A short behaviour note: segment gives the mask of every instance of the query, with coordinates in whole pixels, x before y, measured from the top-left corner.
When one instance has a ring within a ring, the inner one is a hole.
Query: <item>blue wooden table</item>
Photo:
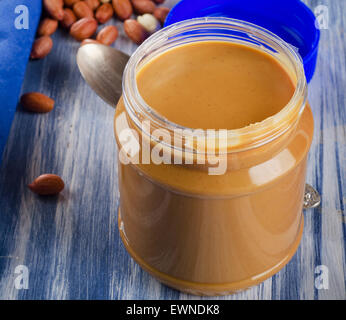
[[[18,107],[7,144],[0,170],[0,299],[189,299],[198,297],[186,295],[162,285],[138,267],[129,256],[122,245],[117,228],[118,189],[117,182],[117,154],[113,131],[114,110],[97,97],[81,78],[76,65],[75,56],[79,44],[62,31],[53,35],[54,49],[46,59],[29,63],[21,92],[39,91],[56,99],[56,107],[51,113],[40,115],[28,113]],[[329,28],[321,31],[320,48],[316,72],[309,86],[309,100],[313,110],[315,122],[314,138],[309,157],[307,181],[318,189],[322,196],[322,205],[318,208],[305,211],[305,228],[300,247],[293,259],[283,270],[260,285],[240,293],[217,299],[345,299],[346,248],[345,244],[346,232],[345,192],[346,188],[346,69],[345,62],[346,50],[345,37],[346,15],[345,1],[322,0],[305,2],[313,9],[322,4],[329,10]],[[45,198],[39,197],[30,192],[26,185],[39,175],[47,172],[60,174],[66,183],[66,188],[59,197]],[[129,54],[136,48],[124,35],[121,23],[117,22],[121,31],[115,47]],[[24,275],[28,270],[28,282],[18,282],[18,276]],[[172,6],[176,1],[167,1],[167,5]],[[324,279],[324,285],[320,286],[321,275]]]

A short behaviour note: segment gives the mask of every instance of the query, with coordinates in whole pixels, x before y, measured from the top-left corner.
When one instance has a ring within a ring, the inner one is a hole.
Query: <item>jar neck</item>
[[[188,150],[193,153],[205,154],[209,151],[197,144],[195,139],[204,139],[206,145],[211,140],[214,146],[219,146],[218,153],[230,153],[248,150],[268,143],[276,139],[296,125],[306,104],[307,86],[301,58],[294,48],[269,31],[253,24],[235,19],[223,18],[211,18],[207,17],[188,20],[177,23],[160,30],[144,42],[131,57],[125,69],[123,80],[123,95],[125,108],[131,120],[143,136],[147,136],[151,140],[166,144],[166,147],[178,149],[184,147],[184,153]],[[293,95],[287,105],[274,115],[259,122],[239,129],[225,130],[216,133],[201,129],[197,131],[172,122],[164,118],[146,103],[140,94],[137,85],[136,77],[140,69],[151,60],[165,52],[179,46],[200,41],[219,41],[242,44],[252,47],[269,54],[284,68],[294,84],[295,90]],[[172,139],[162,139],[162,131],[169,135]],[[175,140],[183,141],[179,146],[174,145]],[[143,121],[150,125],[143,126]]]

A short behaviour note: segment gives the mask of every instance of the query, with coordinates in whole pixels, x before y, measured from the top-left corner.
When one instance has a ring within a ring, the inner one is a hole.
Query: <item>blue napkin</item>
[[[6,144],[7,139],[18,101],[26,67],[30,53],[36,30],[41,14],[41,4],[42,0],[0,0],[0,162],[1,162],[3,150]]]

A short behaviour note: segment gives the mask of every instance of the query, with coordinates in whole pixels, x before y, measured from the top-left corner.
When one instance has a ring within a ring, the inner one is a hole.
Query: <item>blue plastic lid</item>
[[[299,0],[289,0],[285,1],[269,0],[188,0],[180,0],[170,12],[165,22],[165,26],[184,20],[193,18],[209,16],[220,17],[227,17],[247,21],[260,26],[269,30],[287,42],[296,47],[303,60],[306,78],[309,83],[315,70],[320,35],[320,31],[315,25],[315,17],[311,10],[303,3]]]

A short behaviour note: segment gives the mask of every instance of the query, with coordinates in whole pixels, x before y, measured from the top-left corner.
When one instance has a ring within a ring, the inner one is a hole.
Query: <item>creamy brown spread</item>
[[[269,54],[247,46],[222,42],[198,42],[170,50],[149,62],[141,69],[137,76],[138,89],[147,104],[170,121],[189,128],[216,129],[238,129],[253,123],[259,122],[277,113],[288,103],[293,94],[295,87],[287,73],[279,63]]]

